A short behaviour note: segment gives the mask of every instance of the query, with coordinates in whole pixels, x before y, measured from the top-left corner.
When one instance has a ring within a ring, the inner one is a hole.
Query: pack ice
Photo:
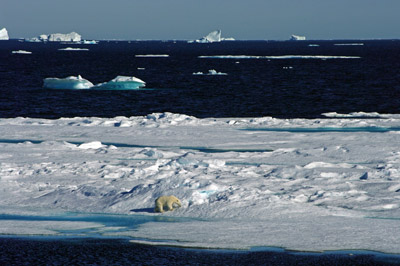
[[[78,75],[77,77],[73,76],[66,77],[61,79],[59,78],[45,78],[43,82],[44,82],[43,87],[53,89],[93,89],[116,90],[126,90],[137,89],[145,86],[145,82],[135,77],[122,76],[118,76],[110,81],[108,82],[100,83],[96,85]]]
[[[0,214],[43,213],[85,212],[131,216],[142,215],[156,218],[135,228],[105,230],[107,226],[90,227],[99,234],[114,237],[123,235],[147,243],[212,248],[248,248],[256,246],[272,246],[304,251],[343,250],[370,250],[400,254],[400,203],[400,115],[357,112],[352,114],[326,113],[327,118],[311,119],[279,119],[271,117],[236,118],[198,118],[182,114],[166,113],[155,113],[143,116],[105,118],[93,117],[79,117],[54,119],[14,118],[0,119]],[[154,213],[154,200],[161,195],[174,195],[182,201],[182,207],[175,211],[162,214]],[[39,234],[52,227],[44,223],[26,223],[23,234]],[[19,232],[20,221],[0,220],[0,233]],[[173,222],[177,216],[186,220]]]

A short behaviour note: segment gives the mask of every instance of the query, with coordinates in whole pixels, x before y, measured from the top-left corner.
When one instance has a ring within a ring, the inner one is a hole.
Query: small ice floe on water
[[[145,86],[145,82],[135,77],[123,76],[118,76],[112,80],[108,82],[98,84],[93,87],[93,89],[118,90],[124,90],[137,89]]]
[[[145,68],[138,67],[137,70],[145,70]]]
[[[362,57],[356,56],[350,56],[318,55],[289,55],[267,56],[245,55],[206,55],[204,56],[198,56],[198,58],[205,59],[274,59],[278,60],[293,59],[319,59],[323,60],[330,59],[358,59]]]
[[[135,55],[135,57],[143,57],[158,58],[162,58],[169,57],[169,55],[165,54],[145,54],[143,55]]]
[[[96,85],[78,75],[77,77],[73,76],[68,77],[63,79],[55,78],[45,78],[43,88],[60,89],[91,89],[114,90],[125,90],[136,89],[146,86],[144,81],[132,76],[118,76],[112,80],[108,82],[100,83]]]
[[[336,44],[333,45],[337,46],[362,46],[365,44],[363,43],[340,43]]]
[[[317,44],[310,44],[307,46],[312,47],[318,47],[321,45]]]
[[[60,51],[89,51],[89,49],[87,48],[78,48],[69,47],[65,48],[57,49]]]
[[[211,69],[208,73],[198,72],[193,73],[193,75],[227,75],[227,73],[219,72],[215,71],[217,70]]]
[[[24,50],[19,50],[15,51],[12,51],[13,54],[32,54],[32,52]]]
[[[45,88],[58,89],[88,89],[94,86],[93,85],[90,81],[89,81],[83,78],[79,75],[77,77],[73,76],[70,76],[62,79],[58,78],[45,78],[43,87]]]
[[[283,67],[283,69],[293,69],[293,67],[291,66],[285,66],[287,67]]]

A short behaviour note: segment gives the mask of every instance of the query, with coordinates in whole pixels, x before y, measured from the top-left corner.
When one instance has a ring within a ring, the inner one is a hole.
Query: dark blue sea
[[[0,117],[5,118],[22,116],[27,117],[53,118],[83,116],[111,117],[144,115],[155,112],[171,112],[203,117],[250,117],[271,116],[281,118],[315,118],[326,112],[350,113],[358,111],[388,113],[400,113],[400,40],[339,41],[235,41],[206,44],[189,43],[181,41],[102,41],[95,45],[48,43],[33,43],[11,40],[0,42]],[[146,89],[125,91],[107,90],[58,90],[42,88],[44,77],[63,77],[80,75],[94,84],[111,80],[119,75],[134,76],[146,82]],[[360,58],[324,59],[269,59],[265,58],[237,59],[199,58],[212,55],[234,55],[267,56],[298,55],[353,56]],[[193,75],[196,71],[207,73],[211,68],[228,75]],[[57,49],[67,47],[89,48],[89,51],[61,51]],[[136,55],[165,54],[170,57],[136,57]],[[33,54],[11,54],[16,50],[28,50]],[[353,43],[364,45],[334,45]]]

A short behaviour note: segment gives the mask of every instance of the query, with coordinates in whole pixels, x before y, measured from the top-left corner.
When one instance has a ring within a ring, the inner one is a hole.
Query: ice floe
[[[142,57],[147,58],[145,57],[154,58],[162,58],[169,57],[169,55],[167,54],[144,54],[142,55],[135,55],[135,57]]]
[[[212,69],[207,72],[209,73],[198,72],[194,72],[193,75],[227,75],[227,73],[219,72],[213,69]]]
[[[17,51],[12,51],[13,54],[32,54],[32,52],[31,51],[21,50],[15,50]]]
[[[290,55],[270,56],[266,56],[244,55],[203,55],[205,56],[200,56],[197,58],[201,58],[222,59],[324,59],[322,60],[329,59],[358,59],[362,57],[357,56],[339,56],[317,55]]]
[[[61,48],[57,50],[64,51],[89,51],[89,49],[87,48],[81,48],[71,47],[67,47],[65,48]]]
[[[193,247],[249,248],[253,246],[277,246],[291,249],[316,251],[342,249],[365,249],[400,254],[400,240],[395,232],[400,231],[400,154],[399,149],[400,135],[393,131],[370,132],[366,131],[268,131],[268,129],[300,128],[305,129],[362,127],[389,128],[400,128],[400,117],[396,115],[382,115],[345,117],[334,117],[314,119],[279,119],[271,117],[236,118],[197,118],[183,114],[155,113],[143,116],[104,118],[92,117],[61,118],[55,120],[24,117],[0,119],[0,206],[6,206],[0,214],[18,213],[24,210],[47,212],[65,212],[108,213],[130,215],[163,216],[157,221],[147,222],[134,229],[121,232],[104,231],[107,236],[125,235],[150,244],[169,244]],[[59,229],[63,224],[13,222],[0,220],[4,233],[18,234],[18,229],[24,227],[20,234],[30,234],[36,232],[51,232],[53,227]],[[181,199],[183,207],[173,212],[158,214],[153,212],[155,198],[162,195],[174,195]],[[169,222],[163,218],[189,218],[190,220]],[[69,225],[78,229],[91,224]]]

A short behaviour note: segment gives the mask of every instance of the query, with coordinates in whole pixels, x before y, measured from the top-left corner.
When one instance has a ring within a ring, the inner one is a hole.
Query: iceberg
[[[89,81],[83,78],[79,75],[77,77],[73,76],[70,76],[62,79],[56,78],[45,78],[43,87],[45,88],[58,89],[88,89],[94,86],[93,85],[90,81]]]
[[[291,36],[290,40],[293,41],[302,41],[306,40],[306,37],[304,36],[295,35],[291,35]]]
[[[221,30],[217,30],[210,32],[208,35],[200,39],[192,41],[189,41],[189,43],[208,43],[226,41],[234,41],[235,39],[231,37],[226,38],[222,38],[221,35]]]
[[[8,31],[7,32],[6,28],[2,28],[0,31],[0,40],[9,40]]]
[[[59,33],[48,34],[50,35],[43,34],[36,37],[30,39],[26,39],[26,41],[31,42],[45,42],[49,41],[50,42],[72,42],[76,43],[77,42],[81,42],[81,35],[75,32],[65,34]]]
[[[137,89],[145,86],[145,82],[135,77],[125,76],[117,76],[117,77],[108,82],[100,83],[93,87],[93,89],[97,89],[116,90],[126,90]]]

